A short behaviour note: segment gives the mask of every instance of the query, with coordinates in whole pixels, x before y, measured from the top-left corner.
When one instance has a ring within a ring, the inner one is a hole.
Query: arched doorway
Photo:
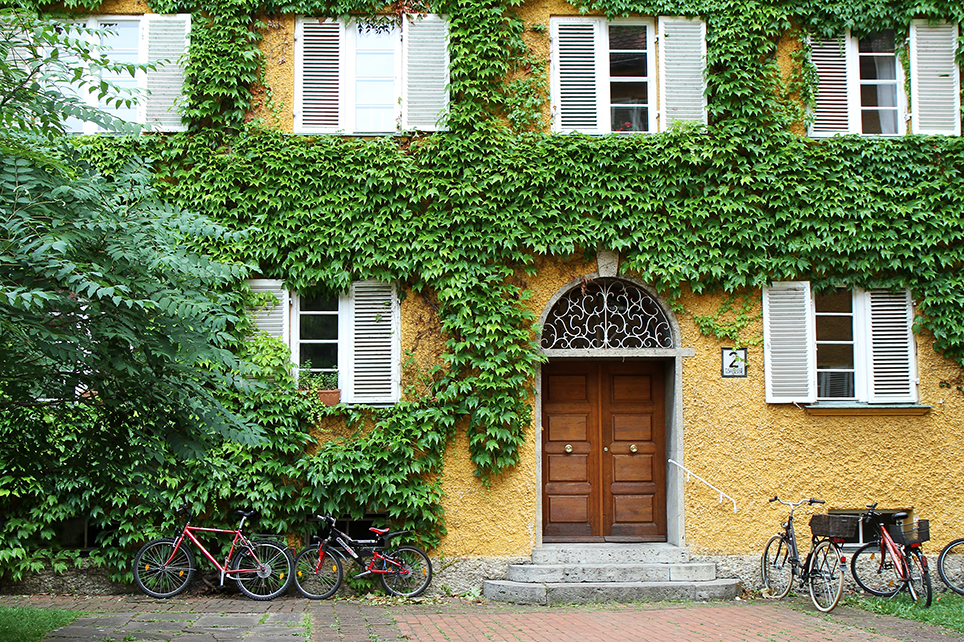
[[[654,295],[626,279],[598,278],[576,282],[559,293],[543,315],[541,346],[550,359],[542,368],[540,386],[542,506],[542,540],[546,542],[604,541],[635,542],[667,541],[667,463],[672,402],[673,378],[678,370],[673,356],[678,355],[678,335],[672,318]]]

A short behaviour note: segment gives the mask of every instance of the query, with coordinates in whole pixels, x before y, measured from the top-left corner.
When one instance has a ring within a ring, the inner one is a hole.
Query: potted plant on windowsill
[[[337,405],[340,401],[340,390],[338,386],[338,375],[337,371],[324,371],[320,372],[316,371],[303,370],[299,372],[298,383],[299,390],[306,392],[314,392],[317,396],[320,402],[328,406],[332,406]]]

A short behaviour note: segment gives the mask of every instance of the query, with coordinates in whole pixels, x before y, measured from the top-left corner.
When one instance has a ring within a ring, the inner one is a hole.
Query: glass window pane
[[[821,344],[817,343],[817,369],[854,369],[854,353],[852,344]]]
[[[884,30],[869,35],[868,37],[860,39],[858,43],[858,47],[859,53],[895,53],[895,34],[894,30]]]
[[[871,84],[871,85],[861,85],[861,103],[862,107],[897,107],[897,88],[895,84]]]
[[[861,56],[859,62],[860,80],[896,80],[896,58],[894,55],[884,56],[878,56]]]
[[[363,105],[386,105],[390,106],[395,102],[394,85],[394,80],[376,80],[360,79],[355,82],[356,92],[356,104]]]
[[[305,296],[300,299],[300,309],[304,311],[338,311],[338,299],[325,296]]]
[[[818,316],[816,318],[816,335],[817,341],[853,341],[853,324],[851,316]]]
[[[646,77],[648,70],[647,56],[646,52],[617,52],[610,54],[610,75],[613,77]]]
[[[815,312],[819,313],[823,312],[850,313],[852,310],[852,291],[840,289],[833,292],[814,295]]]
[[[647,27],[643,25],[629,26],[613,26],[612,24],[609,28],[609,46],[610,50],[645,50],[647,47]]]
[[[855,398],[854,372],[843,372],[817,372],[818,398]]]
[[[387,77],[394,78],[395,70],[394,55],[394,51],[375,51],[371,52],[358,52],[356,56],[356,76],[363,77]]]
[[[388,107],[360,107],[356,108],[355,117],[355,130],[361,132],[390,132],[397,129],[398,121],[398,113],[392,105]]]
[[[321,369],[333,369],[337,367],[337,343],[308,344],[302,343],[300,346],[300,359],[299,363],[302,368]]]
[[[338,319],[337,315],[325,315],[307,314],[300,316],[300,337],[304,340],[330,339],[335,340],[338,338]]]
[[[898,118],[896,110],[864,110],[862,113],[862,134],[871,134],[894,135],[898,134]]]
[[[648,107],[617,107],[615,106],[611,108],[612,124],[612,131],[648,131]]]
[[[395,42],[395,33],[396,27],[392,25],[386,28],[382,27],[372,28],[368,28],[363,25],[359,25],[356,40],[356,50],[394,50]]]
[[[615,82],[611,84],[611,101],[613,105],[648,104],[648,83],[644,82]]]

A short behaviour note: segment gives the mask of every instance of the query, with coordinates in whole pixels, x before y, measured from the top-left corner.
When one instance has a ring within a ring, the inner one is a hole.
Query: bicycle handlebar
[[[809,503],[810,505],[819,504],[825,504],[824,500],[813,498],[804,498],[797,502],[787,502],[780,499],[775,494],[774,497],[767,501],[771,503],[775,501],[787,506],[791,506],[795,507],[801,505],[805,503]]]

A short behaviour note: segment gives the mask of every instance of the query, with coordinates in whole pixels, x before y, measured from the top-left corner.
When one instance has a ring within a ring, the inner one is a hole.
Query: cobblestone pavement
[[[808,602],[796,597],[781,601],[757,600],[700,604],[679,603],[535,607],[461,600],[454,598],[402,602],[384,598],[313,601],[288,595],[269,602],[258,602],[235,596],[192,596],[163,600],[132,596],[0,596],[0,606],[27,606],[76,610],[88,613],[67,626],[49,633],[44,642],[216,642],[240,640],[247,642],[397,642],[405,641],[448,642],[575,642],[698,641],[964,642],[964,636],[936,627],[875,615],[854,608],[839,607],[827,616],[818,614]]]

